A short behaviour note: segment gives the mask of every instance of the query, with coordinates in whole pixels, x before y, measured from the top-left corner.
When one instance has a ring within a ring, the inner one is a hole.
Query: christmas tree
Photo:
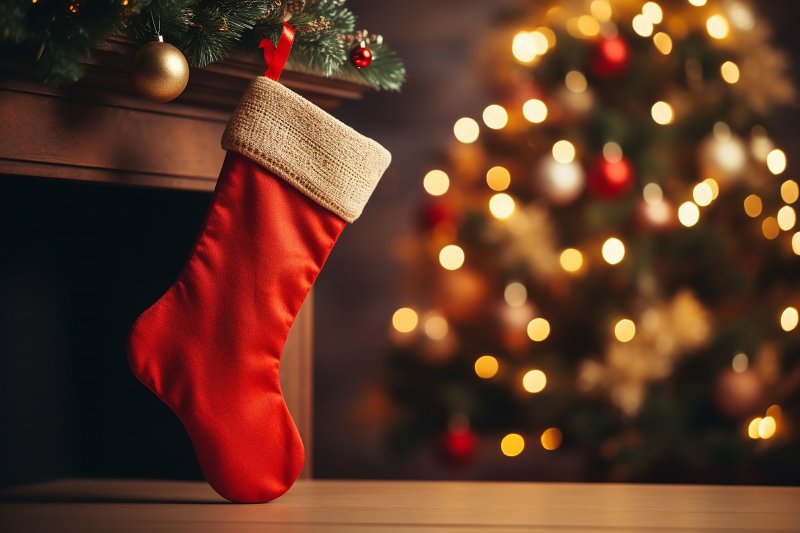
[[[387,440],[398,451],[436,445],[452,463],[495,455],[497,461],[517,461],[534,451],[554,460],[558,454],[581,457],[581,478],[602,480],[795,482],[799,479],[800,341],[798,334],[800,235],[796,227],[797,182],[787,176],[787,157],[770,136],[777,112],[794,98],[786,57],[770,45],[770,29],[746,0],[570,0],[532,3],[528,9],[500,14],[501,26],[489,37],[480,65],[498,102],[454,122],[455,139],[421,183],[428,195],[420,213],[419,232],[398,247],[408,265],[407,299],[391,318],[392,352],[386,374],[386,389],[396,408]],[[536,480],[537,469],[524,474]]]

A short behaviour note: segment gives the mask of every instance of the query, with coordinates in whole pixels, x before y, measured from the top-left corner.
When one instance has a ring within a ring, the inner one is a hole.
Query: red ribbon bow
[[[295,35],[295,29],[289,24],[284,22],[282,33],[276,47],[269,38],[263,38],[259,45],[263,50],[264,58],[267,68],[264,75],[268,78],[277,81],[280,76],[289,56]]]

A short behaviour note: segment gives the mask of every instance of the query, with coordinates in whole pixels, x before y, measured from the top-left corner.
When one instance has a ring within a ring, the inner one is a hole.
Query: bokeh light
[[[780,208],[777,214],[777,223],[781,230],[785,231],[789,231],[795,227],[797,218],[795,209],[792,207],[787,205]]]
[[[492,215],[496,218],[502,220],[508,219],[514,213],[516,206],[514,199],[509,195],[505,193],[497,193],[492,196],[489,201],[489,209]]]
[[[729,24],[726,18],[718,13],[709,17],[706,22],[706,29],[709,35],[710,36],[715,39],[723,39],[728,36],[730,29]]]
[[[552,154],[554,159],[559,163],[565,164],[570,163],[574,160],[576,153],[574,145],[570,142],[566,140],[559,140],[552,146]]]
[[[418,321],[418,314],[414,309],[407,307],[396,309],[392,317],[392,324],[395,329],[396,330],[402,333],[408,333],[412,331],[417,327]]]
[[[777,238],[780,232],[780,227],[778,223],[777,218],[772,216],[768,216],[762,220],[762,233],[765,238],[769,240],[773,240]]]
[[[457,270],[464,264],[465,256],[463,249],[457,245],[447,245],[441,249],[439,256],[439,260],[442,267],[448,270]]]
[[[561,252],[559,259],[561,267],[567,272],[574,273],[580,271],[584,263],[583,255],[580,251],[574,248],[567,248]]]
[[[512,54],[519,62],[526,63],[530,63],[536,58],[538,49],[536,39],[531,32],[523,32],[516,33],[512,41]]]
[[[792,331],[797,327],[799,318],[798,311],[795,307],[789,306],[784,309],[781,314],[780,319],[780,325],[783,330],[787,332]]]
[[[657,124],[662,125],[670,124],[674,118],[674,112],[671,106],[667,102],[661,101],[656,101],[651,108],[651,115],[653,119]]]
[[[758,195],[750,194],[745,198],[744,203],[744,210],[747,215],[752,218],[758,217],[762,212],[763,208],[763,204],[761,199]]]
[[[486,354],[488,355],[483,355],[477,358],[474,364],[474,370],[477,376],[483,379],[489,379],[493,377],[498,373],[499,367],[499,362],[494,356]]]
[[[500,447],[503,454],[508,457],[514,457],[519,455],[523,452],[525,445],[524,437],[516,433],[509,433],[501,441]]]
[[[550,324],[545,318],[537,317],[529,322],[527,328],[527,335],[532,341],[539,342],[546,340],[550,333],[551,329]]]
[[[542,446],[545,450],[554,451],[560,447],[563,439],[562,432],[558,428],[550,427],[545,430],[541,435],[540,440]]]
[[[504,299],[509,306],[516,307],[522,307],[527,301],[527,289],[524,284],[515,281],[508,284],[504,290]]]
[[[510,172],[505,167],[499,166],[494,166],[489,169],[486,174],[486,180],[487,184],[492,190],[499,191],[504,191],[509,187],[511,179]]]
[[[780,190],[781,197],[783,201],[789,204],[793,203],[797,201],[800,194],[800,189],[797,182],[793,180],[787,180],[782,183]]]
[[[749,363],[749,359],[747,355],[743,353],[737,353],[732,359],[731,365],[734,372],[741,373],[748,369]]]
[[[632,28],[636,34],[642,37],[649,37],[653,34],[654,28],[653,24],[645,15],[641,14],[637,14],[632,21]]]
[[[497,104],[493,104],[486,107],[483,112],[482,117],[484,122],[489,128],[497,130],[504,128],[508,122],[508,114],[504,107]]]
[[[427,193],[433,196],[440,196],[444,194],[448,191],[450,184],[449,176],[442,170],[435,169],[430,171],[424,176],[423,183],[423,187]]]
[[[533,369],[525,373],[522,380],[523,387],[528,393],[535,394],[541,392],[546,386],[547,379],[543,371],[537,369]]]
[[[536,99],[529,99],[523,104],[522,111],[525,119],[532,123],[541,123],[546,119],[548,112],[547,106],[542,100]]]
[[[678,219],[681,224],[686,227],[692,227],[698,223],[700,216],[700,212],[698,207],[695,203],[688,201],[680,205],[678,209]]]
[[[631,319],[624,318],[617,321],[614,327],[614,334],[617,340],[624,343],[632,340],[636,333],[636,328],[635,324]]]
[[[613,237],[606,240],[603,245],[601,250],[604,260],[611,265],[615,265],[621,262],[625,255],[625,245],[617,238]]]
[[[582,93],[587,90],[588,83],[584,74],[579,71],[574,70],[568,72],[565,77],[565,84],[568,90],[574,93]]]
[[[423,328],[426,335],[433,340],[442,340],[448,335],[449,327],[447,320],[441,315],[436,313],[432,313],[427,316]]]
[[[653,41],[655,46],[658,51],[664,55],[667,55],[671,53],[673,47],[673,43],[671,37],[667,34],[663,32],[657,32],[653,37]]]
[[[456,139],[461,142],[467,144],[475,142],[478,138],[480,133],[480,128],[478,124],[474,119],[467,117],[462,117],[455,122],[453,130]]]
[[[721,75],[724,81],[730,84],[734,84],[738,82],[740,77],[740,71],[738,65],[731,61],[727,61],[721,65],[720,70]]]
[[[787,164],[787,159],[785,153],[781,149],[775,148],[768,153],[767,158],[767,167],[770,172],[775,175],[779,175],[785,171]]]
[[[693,190],[692,195],[695,203],[700,206],[708,206],[713,200],[714,195],[711,187],[708,183],[703,182],[696,184]]]

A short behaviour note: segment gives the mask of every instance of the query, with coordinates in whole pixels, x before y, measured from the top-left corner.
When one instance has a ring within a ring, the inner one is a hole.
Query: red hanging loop
[[[289,24],[284,22],[282,33],[279,39],[277,46],[273,45],[272,41],[264,37],[258,47],[263,49],[264,59],[267,66],[264,76],[277,81],[280,76],[289,56],[295,35],[295,29]]]

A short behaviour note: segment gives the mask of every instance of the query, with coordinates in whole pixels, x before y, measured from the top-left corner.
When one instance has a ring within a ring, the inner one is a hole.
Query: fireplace
[[[187,436],[170,410],[137,382],[127,367],[124,348],[127,332],[134,319],[167,289],[179,272],[201,224],[224,154],[218,143],[227,118],[250,79],[263,70],[257,57],[240,56],[192,73],[188,90],[172,104],[151,104],[129,93],[125,74],[131,44],[112,40],[96,53],[82,82],[63,91],[42,87],[27,70],[9,62],[1,65],[0,108],[4,131],[0,139],[0,239],[0,395],[0,486],[60,477],[77,476],[191,479],[201,477]],[[282,359],[282,383],[289,407],[309,449],[311,440],[311,322],[313,297],[309,297],[294,325]],[[326,109],[343,100],[360,98],[366,88],[349,83],[287,72],[281,81]],[[312,473],[309,459],[302,475]]]

